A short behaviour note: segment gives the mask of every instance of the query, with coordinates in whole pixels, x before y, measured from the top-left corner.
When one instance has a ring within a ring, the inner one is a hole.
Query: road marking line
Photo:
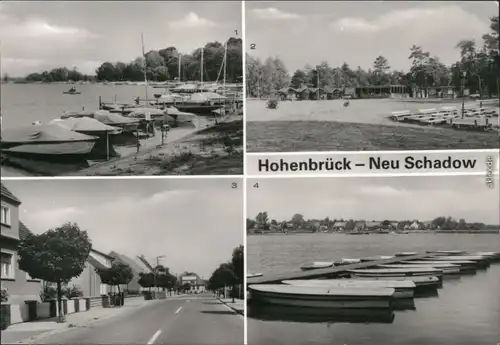
[[[179,307],[176,311],[175,314],[177,314],[181,311],[182,307],[183,306]]]
[[[152,338],[148,341],[147,345],[151,345],[154,344],[154,343],[158,337],[161,333],[163,331],[159,330],[151,337]]]

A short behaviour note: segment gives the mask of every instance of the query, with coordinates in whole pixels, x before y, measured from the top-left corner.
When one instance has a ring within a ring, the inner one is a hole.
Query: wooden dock
[[[280,283],[284,280],[305,279],[332,278],[336,277],[340,274],[345,273],[349,270],[369,268],[370,267],[379,265],[403,262],[405,261],[422,259],[434,255],[431,253],[424,253],[410,256],[400,256],[389,259],[349,264],[320,269],[315,269],[306,271],[298,270],[300,271],[287,272],[276,274],[265,275],[258,277],[247,278],[247,285],[256,284],[271,284]]]

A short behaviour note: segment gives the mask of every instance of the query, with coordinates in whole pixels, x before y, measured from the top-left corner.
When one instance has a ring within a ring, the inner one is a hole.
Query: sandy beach
[[[411,125],[394,122],[388,119],[392,112],[405,110],[416,111],[420,109],[429,109],[454,106],[454,107],[461,108],[461,100],[423,100],[379,99],[359,99],[351,100],[348,108],[343,106],[344,100],[326,100],[316,101],[312,100],[298,101],[280,101],[277,109],[268,109],[264,100],[252,100],[247,102],[246,108],[247,116],[246,118],[247,122],[260,121],[327,121],[346,122],[400,126],[409,126],[413,127],[416,125]],[[465,106],[479,106],[479,101],[467,101]]]
[[[255,100],[247,102],[247,152],[349,151],[408,150],[473,149],[490,149],[499,147],[499,132],[476,132],[464,131],[443,127],[418,125],[391,121],[388,117],[394,111],[441,108],[447,106],[461,107],[460,101],[449,101],[435,100],[403,101],[398,99],[368,100],[351,100],[349,107],[343,107],[343,100],[305,101],[281,101],[276,110],[268,109],[265,101]],[[479,106],[479,102],[469,101],[466,106],[474,105]],[[485,102],[484,107],[493,106],[490,102]]]
[[[175,137],[171,137],[162,145],[160,135],[149,139],[147,148],[142,148],[138,153],[134,152],[105,162],[93,164],[88,168],[69,174],[69,176],[117,176],[150,175],[230,175],[243,173],[243,135],[242,116],[231,116],[224,121],[204,129],[179,130]]]

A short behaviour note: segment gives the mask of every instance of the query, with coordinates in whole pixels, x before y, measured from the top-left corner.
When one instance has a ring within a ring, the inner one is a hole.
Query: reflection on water
[[[252,318],[264,321],[291,322],[314,323],[392,323],[394,319],[394,311],[387,309],[337,309],[315,308],[309,308],[267,305],[249,305],[247,311],[247,315]]]
[[[406,299],[395,299],[393,303],[394,310],[400,311],[407,310],[416,310],[416,308],[415,303],[413,298],[410,298]]]
[[[439,297],[439,291],[436,289],[416,289],[414,293],[414,297],[417,298],[426,298]],[[443,286],[439,287],[442,288],[442,287]]]
[[[405,300],[398,300],[394,310],[394,319],[390,322],[385,322],[367,313],[365,319],[361,316],[341,318],[337,315],[310,315],[296,309],[285,313],[283,308],[273,312],[256,312],[253,306],[248,308],[248,345],[284,344],[288,345],[315,345],[330,344],[365,345],[369,344],[398,345],[493,345],[500,341],[500,269],[500,263],[495,263],[485,270],[478,270],[476,274],[447,275],[443,277],[443,287],[438,290],[434,289],[417,291],[412,305]],[[470,251],[500,251],[500,239],[497,235],[438,235],[430,234],[399,236],[323,236],[319,234],[299,236],[249,236],[247,240],[248,271],[268,273],[294,271],[305,262],[334,260],[344,257],[361,257],[379,255],[389,255],[399,251],[418,251],[461,248]]]

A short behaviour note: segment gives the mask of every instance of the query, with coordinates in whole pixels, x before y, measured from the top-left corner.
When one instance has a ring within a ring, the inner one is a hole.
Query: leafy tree
[[[158,287],[169,290],[175,287],[177,282],[177,278],[174,275],[170,274],[169,269],[161,265],[160,265],[155,268],[156,276],[153,276],[154,280],[154,284]]]
[[[244,271],[244,249],[243,245],[241,245],[236,248],[233,251],[232,257],[231,261],[235,277],[238,284],[243,284],[245,274]]]
[[[51,229],[40,235],[30,234],[19,243],[17,250],[19,257],[18,263],[20,269],[26,272],[33,278],[55,283],[57,284],[58,309],[59,315],[59,322],[64,322],[65,318],[63,312],[62,306],[63,284],[67,284],[71,279],[80,275],[83,271],[91,249],[91,243],[86,231],[80,229],[76,223],[66,223],[56,229]]]
[[[191,285],[189,283],[185,283],[181,286],[181,290],[184,292],[186,292],[190,290],[191,289]]]
[[[246,227],[247,231],[248,231],[254,228],[256,224],[256,221],[251,219],[247,218],[246,223]]]
[[[152,273],[146,273],[140,272],[139,274],[139,278],[138,283],[141,287],[145,288],[149,288],[154,287],[154,274]]]
[[[294,214],[291,221],[295,229],[302,227],[305,222],[303,215],[299,214]]]
[[[224,263],[219,266],[212,274],[209,280],[208,285],[209,289],[214,290],[224,288],[228,286],[232,287],[233,293],[235,290],[235,284],[237,283],[237,279],[234,272],[234,267],[232,263]],[[234,301],[234,292],[233,294],[233,303]]]
[[[307,77],[304,71],[303,71],[299,69],[295,71],[291,79],[291,87],[295,88],[295,89],[299,88],[307,83]]]
[[[125,285],[129,283],[133,278],[133,272],[130,266],[124,263],[118,262],[114,262],[110,268],[105,268],[101,269],[96,267],[96,271],[101,279],[102,283],[112,286],[117,286],[119,294],[121,293],[120,285]],[[118,305],[122,305],[121,301]]]
[[[260,212],[256,217],[256,222],[260,230],[267,230],[269,225],[269,221],[268,214],[267,212]]]

